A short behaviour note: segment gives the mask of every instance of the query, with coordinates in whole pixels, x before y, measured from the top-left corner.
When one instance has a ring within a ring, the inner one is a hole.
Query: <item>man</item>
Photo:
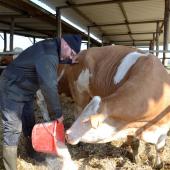
[[[32,129],[35,123],[34,119],[33,108],[33,100],[37,90],[40,88],[46,100],[49,107],[52,112],[56,113],[56,119],[60,122],[64,121],[63,120],[62,112],[61,108],[57,88],[57,64],[62,63],[71,64],[76,62],[76,54],[80,51],[81,39],[80,35],[66,35],[59,39],[55,38],[39,42],[28,48],[24,51],[10,64],[8,66],[2,74],[0,80],[0,102],[2,115],[3,129],[3,160],[6,170],[16,170],[17,148],[19,137],[22,129],[25,136],[29,136],[30,137]]]
[[[37,106],[38,106],[40,111],[42,115],[44,120],[47,121],[51,120],[50,119],[49,114],[48,112],[46,103],[43,95],[40,89],[38,91],[37,89],[36,96],[36,100]],[[23,49],[19,47],[15,47],[13,51],[16,54],[11,54],[5,55],[0,58],[0,65],[1,63],[4,67],[5,64],[5,67],[10,64],[13,60],[15,60],[18,56],[23,50]],[[0,70],[0,75],[2,71],[3,70]],[[28,149],[30,149],[29,146]],[[28,152],[27,153],[28,155]]]

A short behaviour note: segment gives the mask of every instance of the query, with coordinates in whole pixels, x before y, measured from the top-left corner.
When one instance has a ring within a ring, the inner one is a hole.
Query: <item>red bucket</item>
[[[32,134],[32,144],[34,149],[38,152],[48,153],[53,154],[57,154],[57,143],[55,142],[59,141],[64,143],[65,142],[65,138],[64,129],[63,123],[59,123],[58,121],[51,121],[53,122],[41,123],[37,124],[33,127]]]

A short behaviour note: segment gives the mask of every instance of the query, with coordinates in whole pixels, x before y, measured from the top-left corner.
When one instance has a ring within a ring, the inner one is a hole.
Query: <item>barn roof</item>
[[[127,45],[149,45],[150,41],[156,38],[156,32],[159,32],[159,41],[161,45],[163,42],[163,34],[164,18],[165,0],[56,0],[39,0],[46,4],[55,10],[57,6],[61,10],[61,15],[64,16],[74,23],[86,30],[89,28],[91,33],[92,33],[101,39],[105,43],[111,43]],[[23,35],[41,37],[51,37],[56,35],[56,27],[57,23],[56,18],[54,15],[39,7],[30,1],[28,0],[19,0],[21,1],[13,0],[8,1],[4,0],[0,0],[0,31],[10,31],[11,22],[15,17],[15,33]],[[85,40],[87,37],[84,33],[75,28],[63,21],[62,22],[62,27],[63,33],[81,33],[84,37]],[[93,40],[93,42],[97,42]]]
[[[27,36],[34,37],[44,38],[51,37],[55,37],[57,34],[57,23],[56,16],[45,10],[34,4],[29,1],[21,0],[20,1],[16,0],[12,0],[8,1],[4,0],[0,0],[0,32],[5,32],[10,33],[11,26],[14,20],[14,34]],[[72,26],[67,23],[63,21],[62,22],[62,29],[64,34],[70,33],[77,34],[81,34],[83,35],[83,39],[87,39],[87,35]],[[96,45],[100,44],[96,41],[92,39],[92,40]]]
[[[150,41],[153,40],[153,36],[156,37],[156,32],[159,32],[160,36],[159,39],[160,43],[163,43],[163,32],[165,1],[163,0],[71,0],[66,1],[60,0],[39,0],[45,3],[49,6],[54,9],[57,7],[61,9],[61,15],[65,16],[78,25],[85,29],[90,26],[90,31],[97,36],[104,40],[105,43],[109,43],[112,42],[116,44],[135,45],[149,45]],[[158,23],[159,28],[156,27]]]

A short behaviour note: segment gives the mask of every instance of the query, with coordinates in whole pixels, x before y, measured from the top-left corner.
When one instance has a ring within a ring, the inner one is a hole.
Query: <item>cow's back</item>
[[[113,79],[113,78],[116,73],[117,69],[120,64],[122,59],[129,53],[135,51],[137,49],[124,46],[106,46],[104,47],[98,47],[90,49],[92,50],[87,51],[86,62],[87,62],[87,66],[92,74],[91,80],[90,83],[90,89],[93,96],[98,95],[102,97],[104,97],[110,94],[116,90],[120,85],[121,84],[118,85],[114,84]]]

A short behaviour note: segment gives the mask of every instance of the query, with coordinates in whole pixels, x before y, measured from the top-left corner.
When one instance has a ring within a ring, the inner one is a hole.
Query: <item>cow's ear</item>
[[[95,115],[92,115],[90,118],[90,120],[92,128],[97,129],[101,122],[100,123],[100,119],[97,119],[99,118]]]
[[[92,115],[86,118],[81,122],[84,123],[90,122],[92,127],[96,129],[97,128],[99,124],[97,123],[99,123],[97,117],[96,116],[98,114]]]
[[[102,124],[106,117],[106,115],[104,114],[100,114],[102,113],[98,114],[100,113],[90,116],[90,121],[93,128],[97,129],[100,125],[101,124]]]

